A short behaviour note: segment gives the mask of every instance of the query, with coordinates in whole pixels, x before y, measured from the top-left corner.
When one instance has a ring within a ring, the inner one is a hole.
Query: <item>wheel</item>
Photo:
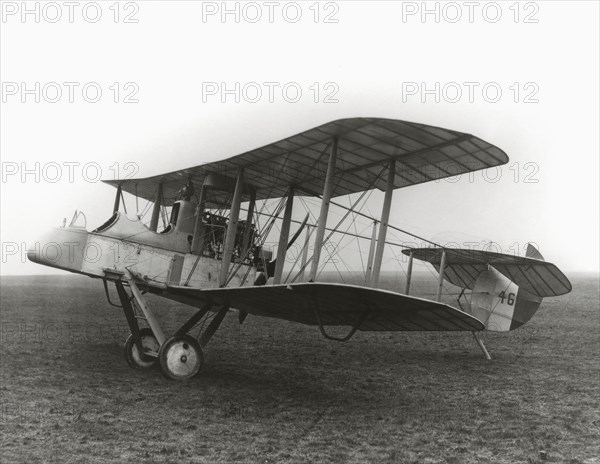
[[[167,377],[176,380],[187,380],[191,378],[199,372],[204,362],[202,350],[198,342],[192,337],[187,334],[182,336],[174,336],[167,340],[161,347],[159,353],[159,361],[162,372]]]
[[[125,358],[129,366],[135,369],[139,368],[143,368],[147,369],[153,367],[156,363],[156,358],[149,359],[148,355],[144,356],[145,359],[142,359],[134,340],[133,334],[130,334],[125,343],[124,350]],[[159,345],[150,328],[143,328],[139,330],[143,348],[146,350],[156,353],[159,351]]]

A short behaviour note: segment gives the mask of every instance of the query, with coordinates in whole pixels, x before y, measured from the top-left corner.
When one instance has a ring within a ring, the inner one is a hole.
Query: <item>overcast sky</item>
[[[396,118],[471,133],[505,150],[511,161],[501,169],[395,191],[391,222],[428,238],[473,237],[494,240],[506,249],[515,243],[522,249],[529,240],[538,244],[545,257],[567,271],[598,271],[599,243],[599,143],[598,2],[430,2],[424,12],[422,2],[228,2],[225,16],[222,2],[140,2],[97,3],[29,2],[24,16],[21,2],[3,2],[0,27],[2,96],[0,145],[2,165],[1,206],[2,274],[38,274],[52,271],[25,261],[23,251],[47,229],[61,224],[76,208],[85,212],[90,230],[104,222],[111,213],[115,190],[97,179],[129,176],[144,177],[229,157],[338,118],[361,116]],[[376,212],[381,196],[377,192],[368,207]]]

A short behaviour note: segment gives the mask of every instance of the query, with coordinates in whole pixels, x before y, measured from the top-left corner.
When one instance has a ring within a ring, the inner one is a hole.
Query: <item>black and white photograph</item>
[[[193,0],[1,1],[0,6],[0,463],[203,463],[600,464],[600,5],[599,1],[315,1],[200,1]]]

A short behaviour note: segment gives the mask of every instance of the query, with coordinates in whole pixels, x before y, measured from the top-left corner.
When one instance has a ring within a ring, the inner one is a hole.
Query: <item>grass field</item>
[[[201,375],[184,384],[164,379],[158,370],[134,371],[125,364],[122,347],[128,331],[122,311],[106,304],[101,283],[84,277],[3,277],[1,283],[1,463],[156,462],[273,462],[526,463],[600,463],[599,292],[598,275],[571,275],[574,291],[565,297],[545,300],[532,322],[509,334],[484,334],[484,339],[494,360],[486,361],[469,333],[358,333],[350,342],[342,344],[322,339],[315,328],[251,317],[240,327],[235,314],[230,314],[205,351],[206,363]],[[168,327],[176,328],[193,309],[152,297],[150,301]]]

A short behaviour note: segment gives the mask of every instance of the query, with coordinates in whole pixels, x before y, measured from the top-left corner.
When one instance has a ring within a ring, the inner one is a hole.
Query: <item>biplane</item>
[[[87,232],[83,214],[76,212],[70,224],[53,229],[39,240],[39,245],[52,243],[61,250],[48,257],[42,245],[28,251],[28,259],[34,262],[103,280],[108,303],[122,308],[131,332],[125,343],[125,358],[132,368],[149,368],[157,364],[167,377],[185,381],[200,372],[204,361],[203,350],[230,311],[237,311],[240,324],[250,316],[276,318],[317,327],[326,338],[346,342],[358,331],[471,331],[487,359],[491,359],[478,333],[485,330],[506,332],[517,328],[532,318],[543,298],[566,294],[572,289],[568,278],[554,265],[545,261],[535,246],[529,245],[525,256],[447,247],[428,240],[427,247],[403,247],[408,273],[402,293],[381,288],[380,277],[386,246],[399,245],[389,240],[390,229],[421,238],[389,223],[394,190],[505,164],[509,157],[499,148],[473,135],[406,121],[376,118],[349,118],[331,122],[231,158],[146,178],[104,181],[117,189],[112,215],[102,226]],[[336,233],[367,243],[367,260],[361,259],[365,276],[360,285],[321,281],[320,274],[328,259],[327,244],[336,243]],[[173,334],[166,334],[145,295],[152,294],[198,308]],[[411,294],[411,278],[414,259],[430,263],[437,272],[437,299],[426,299]],[[379,216],[368,214],[360,207],[365,195],[376,190],[384,192]],[[461,289],[457,308],[441,301],[444,282]],[[134,216],[127,214],[124,192],[146,201],[146,208]],[[357,217],[368,220],[371,234],[339,227],[345,219],[355,224]],[[307,215],[299,217],[293,206],[310,202]],[[332,228],[332,207],[340,208],[342,218]],[[121,304],[111,302],[109,285],[114,285]],[[291,256],[292,247],[303,235],[302,246]],[[267,237],[275,237],[273,251],[267,244]],[[348,206],[338,197],[348,197]]]

